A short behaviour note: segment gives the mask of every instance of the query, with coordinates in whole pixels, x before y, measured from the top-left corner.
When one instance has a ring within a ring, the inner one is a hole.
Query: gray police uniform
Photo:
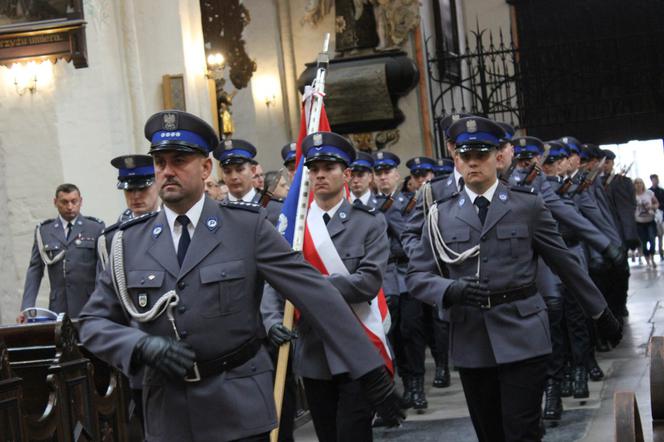
[[[60,218],[47,220],[38,225],[35,231],[35,238],[25,282],[21,310],[34,306],[46,264],[50,283],[49,309],[56,312],[65,312],[71,317],[76,318],[94,289],[97,263],[96,242],[105,224],[99,219],[79,214],[74,222],[67,240],[65,236],[65,231]],[[38,238],[40,236],[43,247],[40,249]]]
[[[336,290],[294,252],[267,220],[259,207],[249,203],[217,203],[206,197],[202,213],[181,269],[178,263],[165,213],[149,215],[123,225],[124,265],[130,297],[143,313],[161,296],[169,290],[176,290],[181,300],[174,312],[175,322],[183,340],[193,347],[200,365],[233,351],[264,335],[259,310],[264,279],[295,303],[323,341],[334,345],[323,347],[335,375],[340,369],[356,378],[381,365],[382,361]],[[272,387],[272,364],[266,350],[261,346],[253,357],[243,364],[226,372],[192,383],[165,380],[151,369],[147,369],[144,384],[146,440],[175,441],[228,441],[270,431],[276,424]],[[126,314],[113,289],[110,266],[99,278],[97,287],[81,316],[81,340],[87,348],[124,372],[130,373],[131,356],[136,343],[146,334],[173,337],[174,331],[166,315],[131,328]]]
[[[326,226],[333,243],[350,274],[346,275],[333,274],[326,278],[337,288],[347,303],[357,303],[370,301],[376,297],[381,287],[389,253],[389,246],[386,233],[386,223],[384,217],[372,208],[357,204],[352,205],[345,200]],[[298,324],[299,338],[294,341],[294,372],[301,376],[316,379],[330,379],[332,373],[339,370],[327,360],[322,341],[312,326],[308,317],[303,315]],[[283,297],[272,287],[267,284],[261,308],[265,329],[269,331],[272,326],[283,321]]]

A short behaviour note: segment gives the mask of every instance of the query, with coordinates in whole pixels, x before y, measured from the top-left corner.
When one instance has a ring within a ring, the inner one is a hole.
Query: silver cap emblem
[[[321,146],[323,143],[323,137],[321,133],[317,133],[313,135],[313,142],[314,146]]]
[[[468,120],[470,121],[466,121],[466,128],[469,133],[473,133],[477,132],[477,124],[476,120]]]
[[[170,130],[168,131],[174,130],[178,128],[177,115],[173,113],[165,113],[163,116],[163,124],[162,126],[164,130]]]

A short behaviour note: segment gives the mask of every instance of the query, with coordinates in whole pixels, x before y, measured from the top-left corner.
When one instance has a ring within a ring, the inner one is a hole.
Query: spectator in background
[[[211,176],[205,180],[205,193],[211,198],[215,200],[220,201],[224,199],[225,195],[222,195],[221,187],[221,183]]]
[[[290,185],[284,175],[277,171],[270,171],[265,174],[265,180],[264,184],[266,189],[272,190],[273,197],[281,200],[285,199],[289,191]],[[275,187],[274,183],[278,180],[278,183]]]
[[[659,210],[655,214],[655,220],[657,229],[658,249],[661,260],[664,260],[664,250],[662,246],[662,241],[664,233],[664,211],[664,190],[659,185],[659,179],[657,174],[651,174],[650,178],[652,186],[649,190],[651,190],[655,196],[659,204]]]
[[[645,185],[642,179],[636,177],[634,184],[636,195],[636,211],[635,216],[637,225],[637,229],[642,247],[642,252],[646,260],[646,266],[655,267],[654,258],[656,227],[654,219],[656,210],[660,207],[657,199],[652,191],[645,188]]]
[[[261,165],[260,164],[256,164],[256,170],[253,176],[252,177],[252,183],[254,188],[261,191],[264,190],[265,186],[265,175]]]

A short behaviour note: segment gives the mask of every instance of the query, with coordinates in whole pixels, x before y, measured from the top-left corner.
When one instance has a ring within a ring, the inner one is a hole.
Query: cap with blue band
[[[347,139],[340,135],[332,132],[318,132],[308,135],[302,142],[302,148],[304,152],[306,166],[315,161],[323,161],[340,162],[348,166],[356,160],[357,154],[353,146]]]
[[[462,153],[469,151],[487,152],[497,147],[505,136],[505,130],[495,122],[487,118],[475,116],[462,118],[453,123],[449,129],[449,136],[455,142],[457,152]]]
[[[373,170],[389,169],[398,167],[400,163],[400,158],[396,155],[390,152],[380,151],[372,154],[373,162]]]
[[[151,143],[150,154],[158,151],[175,150],[190,153],[199,153],[206,156],[217,147],[219,141],[216,132],[207,122],[192,114],[177,110],[165,110],[151,116],[146,123],[144,130],[144,135]]]
[[[247,141],[239,139],[226,139],[220,144],[219,148],[214,151],[213,155],[222,165],[235,164],[241,164],[247,162],[256,163],[255,158],[257,151],[253,144]]]
[[[118,169],[118,179],[117,188],[124,190],[140,189],[151,186],[154,181],[155,173],[153,159],[150,155],[144,155],[137,154],[133,155],[126,155],[117,157],[111,160],[111,165]]]

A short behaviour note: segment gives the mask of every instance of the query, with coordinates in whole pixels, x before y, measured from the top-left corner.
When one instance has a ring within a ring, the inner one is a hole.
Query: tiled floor
[[[648,341],[651,335],[664,335],[664,277],[664,265],[658,261],[658,268],[654,270],[633,264],[628,306],[630,311],[623,342],[610,353],[598,353],[598,361],[607,375],[602,382],[590,383],[590,398],[582,404],[578,400],[564,399],[565,412],[561,423],[555,428],[548,427],[545,442],[562,441],[606,442],[614,440],[613,405],[612,397],[615,391],[628,390],[636,392],[646,440],[652,440],[649,380],[649,361],[646,354]],[[415,441],[419,442],[466,441],[476,440],[469,418],[458,376],[454,372],[451,387],[446,389],[430,388],[433,360],[427,360],[429,410],[419,416],[411,411],[405,424],[399,429],[385,430],[375,429],[375,441]],[[296,431],[295,437],[297,442],[312,442],[317,440],[311,422]]]

